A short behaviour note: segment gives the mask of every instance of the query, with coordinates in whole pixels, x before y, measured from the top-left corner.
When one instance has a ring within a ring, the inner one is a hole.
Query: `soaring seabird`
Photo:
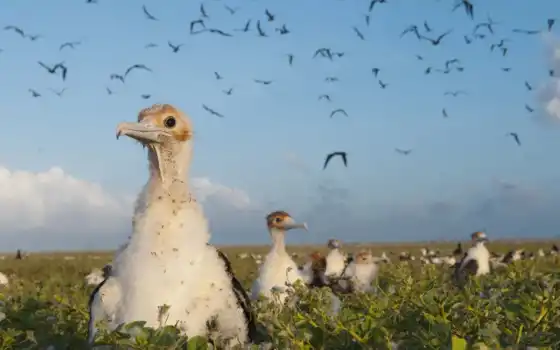
[[[480,230],[472,234],[471,238],[473,242],[473,246],[468,250],[460,262],[456,266],[454,278],[457,282],[461,284],[465,282],[468,275],[478,276],[488,274],[490,271],[490,254],[485,244],[488,240],[486,234]]]
[[[193,131],[190,119],[178,109],[168,104],[157,104],[140,111],[137,122],[118,124],[116,137],[124,135],[135,139],[148,149],[150,178],[137,199],[133,220],[133,231],[127,243],[114,259],[112,273],[94,291],[90,298],[89,341],[93,341],[96,332],[95,323],[98,319],[107,318],[112,329],[122,323],[145,321],[147,327],[157,327],[165,325],[176,325],[187,337],[216,335],[230,347],[240,343],[251,341],[255,331],[255,326],[248,297],[233,273],[225,255],[209,244],[210,234],[207,221],[201,208],[191,193],[188,179],[192,155]],[[215,329],[208,329],[215,324]]]
[[[271,213],[266,217],[266,221],[273,244],[271,250],[265,258],[259,270],[259,276],[255,281],[252,288],[252,299],[258,299],[260,295],[280,303],[284,302],[292,285],[298,281],[306,282],[305,278],[292,258],[287,252],[285,246],[285,233],[289,230],[299,228],[307,230],[307,225],[304,223],[300,224],[295,222],[293,218],[285,211],[276,211]]]

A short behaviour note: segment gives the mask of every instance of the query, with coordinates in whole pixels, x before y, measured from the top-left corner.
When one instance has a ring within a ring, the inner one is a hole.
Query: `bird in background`
[[[326,169],[326,168],[329,163],[333,158],[334,157],[339,157],[341,158],[344,165],[346,167],[348,166],[347,161],[347,154],[346,152],[338,151],[337,152],[333,152],[328,154],[325,159],[323,167],[323,170]]]

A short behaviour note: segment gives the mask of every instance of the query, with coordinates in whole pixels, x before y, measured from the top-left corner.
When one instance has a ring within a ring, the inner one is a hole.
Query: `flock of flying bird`
[[[280,35],[287,35],[292,33],[286,24],[278,24],[277,16],[268,9],[264,9],[262,18],[256,20],[249,18],[242,27],[231,30],[221,29],[210,26],[210,16],[203,3],[200,3],[198,18],[190,21],[189,30],[191,35],[210,34],[225,37],[233,37],[235,32],[247,33],[255,31],[258,37],[271,37],[271,30]],[[490,51],[498,50],[502,56],[507,56],[509,49],[508,43],[512,40],[508,38],[494,39],[496,35],[495,27],[502,25],[489,17],[486,21],[476,23],[470,33],[464,33],[460,35],[467,46],[476,41],[491,40],[489,47]],[[400,35],[401,40],[410,35],[420,41],[424,41],[431,46],[439,46],[451,37],[454,33],[453,28],[437,34],[426,20],[420,25],[411,25],[404,29]],[[424,69],[424,74],[461,72],[465,69],[460,59],[453,58],[445,61],[443,67],[437,68],[430,66]],[[151,68],[144,64],[134,64],[121,72],[109,74],[109,79],[125,84],[127,78],[132,72],[137,71],[153,72]],[[49,74],[59,74],[62,80],[66,82],[68,67],[63,61],[50,65],[38,60],[39,65]],[[543,28],[533,29],[524,29],[515,28],[510,31],[516,34],[533,35],[552,30],[556,22],[555,18],[548,18]],[[312,57],[316,59],[327,59],[331,61],[344,57],[345,53],[335,51],[328,47],[324,47],[316,50]],[[37,34],[29,34],[20,27],[13,25],[6,25],[3,30],[11,31],[25,39],[36,41],[44,37]],[[469,0],[457,0],[452,8],[452,12],[462,7],[469,18],[474,19],[474,6]],[[369,26],[375,8],[388,3],[388,0],[370,0],[365,16],[365,25]],[[327,155],[322,168],[325,169],[334,157],[340,157],[344,165],[348,167],[348,154],[344,151],[335,151]],[[371,73],[378,83],[381,89],[386,89],[390,85],[378,77],[383,68],[373,67]],[[59,44],[59,51],[75,49],[82,45],[82,41],[70,41]],[[161,21],[143,4],[142,13],[147,21]],[[466,90],[452,90],[444,92],[445,96],[456,97],[469,94]],[[222,119],[224,115],[206,104],[202,104],[203,110]],[[178,53],[184,44],[168,41],[167,45],[173,53]],[[363,31],[356,26],[351,26],[352,30],[359,40],[367,40]],[[349,117],[344,108],[334,108],[330,114],[331,118],[339,115]],[[521,146],[520,134],[508,131],[507,136],[511,136],[517,145]],[[406,156],[412,154],[412,149],[405,149],[395,148],[396,153]],[[224,9],[232,16],[236,14],[239,9],[224,5]],[[256,83],[266,85],[272,84],[274,80],[252,79]],[[37,98],[43,95],[31,87],[29,91],[32,97]],[[332,83],[339,81],[337,76],[327,76],[324,81]],[[321,94],[318,99],[330,102],[332,97],[328,94]],[[62,97],[67,88],[60,90],[50,89],[55,94]],[[294,53],[286,54],[290,67],[294,61]],[[145,45],[146,49],[157,48],[158,44],[151,42]],[[444,118],[449,118],[447,108],[442,108],[441,113]],[[525,86],[529,92],[534,88],[529,82],[525,81]],[[527,103],[524,108],[529,112],[534,112],[534,108]],[[226,95],[232,95],[234,88],[221,91]],[[215,79],[219,80],[223,79],[219,72],[214,72]],[[140,96],[144,99],[150,99],[152,94],[146,93]],[[87,0],[86,4],[98,4],[98,0]],[[424,61],[423,55],[415,55],[417,61]],[[501,67],[502,71],[507,72],[511,71],[512,67]],[[114,93],[112,89],[107,86],[106,91],[110,96]],[[555,72],[549,69],[549,75],[554,76]]]

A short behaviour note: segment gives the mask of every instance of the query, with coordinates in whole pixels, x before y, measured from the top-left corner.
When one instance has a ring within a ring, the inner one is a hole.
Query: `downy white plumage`
[[[252,299],[258,299],[260,295],[283,304],[291,287],[296,281],[306,282],[305,278],[301,273],[297,265],[286,251],[285,242],[285,235],[288,230],[299,228],[307,230],[307,224],[299,224],[294,221],[289,214],[284,211],[276,211],[269,214],[266,218],[267,224],[272,240],[272,246],[271,250],[265,258],[259,270],[259,276],[255,281],[252,288]]]
[[[98,286],[90,297],[90,328],[89,341],[93,341],[96,330],[95,322],[100,319],[107,318],[112,329],[123,322],[146,321],[146,326],[155,327],[166,325],[175,325],[188,336],[208,335],[211,331],[206,324],[215,319],[217,328],[215,335],[228,342],[228,346],[248,341],[253,335],[255,327],[247,295],[233,274],[226,257],[214,247],[208,245],[210,235],[206,218],[190,191],[188,179],[192,152],[192,141],[193,131],[190,119],[175,107],[167,104],[158,104],[142,110],[139,114],[137,123],[120,123],[117,129],[117,138],[121,135],[129,136],[148,148],[150,178],[137,200],[133,220],[133,232],[128,241],[114,258],[112,274]]]
[[[340,277],[344,271],[347,265],[347,257],[341,251],[341,246],[340,241],[334,239],[330,239],[327,244],[327,246],[330,250],[326,257],[326,267],[325,276],[328,278],[336,277]]]
[[[369,292],[373,291],[372,281],[377,277],[379,269],[378,262],[382,260],[374,258],[370,251],[362,251],[357,253],[345,270],[343,276],[349,278],[350,287],[352,292]]]
[[[473,245],[465,254],[461,261],[456,266],[454,277],[456,281],[461,284],[465,282],[468,276],[478,276],[490,273],[490,253],[484,244],[488,241],[486,234],[480,231],[472,233],[471,238]]]

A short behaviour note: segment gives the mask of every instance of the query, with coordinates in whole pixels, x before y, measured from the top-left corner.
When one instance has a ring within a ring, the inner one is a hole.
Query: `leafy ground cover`
[[[297,290],[300,301],[296,307],[279,309],[261,301],[254,305],[258,316],[262,341],[275,349],[397,349],[428,349],[526,349],[530,346],[539,349],[560,349],[560,262],[551,257],[515,263],[467,285],[463,291],[450,284],[451,269],[435,265],[422,266],[396,261],[382,266],[382,271],[376,285],[376,293],[371,295],[353,295],[342,298],[341,309],[337,315],[332,315],[332,298],[329,290]],[[101,267],[110,260],[110,254],[92,253],[35,254],[21,261],[8,257],[0,262],[0,270],[10,278],[10,284],[0,288],[0,349],[87,349],[86,340],[88,318],[87,301],[93,287],[85,284],[84,278],[92,269]],[[100,334],[99,344],[112,344],[109,348],[158,349],[206,349],[208,345],[204,339],[186,339],[180,336],[173,327],[156,330],[144,328],[133,341],[128,339],[125,326],[117,332]],[[257,267],[252,259],[238,259],[237,254],[241,252],[265,252],[264,248],[225,248],[238,275],[248,289],[255,277]],[[407,250],[416,252],[419,246],[375,246],[373,252]],[[311,252],[317,247],[299,247],[291,249],[302,254]],[[538,247],[548,249],[550,244],[524,244],[534,250]],[[504,251],[513,245],[493,246],[495,250]],[[453,249],[452,244],[437,249]],[[351,251],[360,247],[348,247]]]

